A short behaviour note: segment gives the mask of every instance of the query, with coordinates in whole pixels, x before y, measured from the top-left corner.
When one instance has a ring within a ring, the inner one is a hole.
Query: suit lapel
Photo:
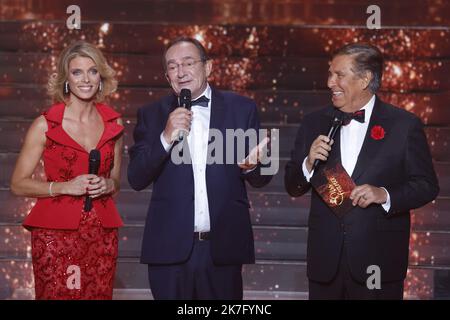
[[[164,116],[166,120],[168,119],[168,115],[178,107],[178,99],[176,95],[174,94],[173,94],[169,96],[168,97],[167,99],[163,101],[163,108]]]
[[[330,162],[341,162],[341,158],[340,139],[340,132],[341,128],[340,127],[337,131],[333,140],[334,140],[330,154],[328,160]]]
[[[209,125],[208,148],[208,156],[212,154],[212,147],[214,147],[213,142],[211,129],[220,130],[223,140],[223,150],[221,150],[224,158],[219,160],[225,161],[225,137],[226,139],[224,124],[226,109],[225,102],[222,94],[218,91],[211,87],[211,98],[212,96],[211,104],[211,108]],[[208,172],[211,165],[206,165],[206,175],[208,178]],[[217,150],[213,153],[217,155]]]
[[[212,136],[211,129],[217,129],[221,131],[224,145],[225,145],[225,129],[223,129],[226,110],[224,98],[220,92],[211,87],[211,107],[209,127],[208,145],[207,152],[209,158],[212,154],[216,155],[218,151],[216,149],[213,154],[212,146],[214,146],[212,143]],[[206,164],[206,181],[209,193],[209,183],[211,180],[211,171],[212,167],[216,167],[212,164]],[[224,158],[219,160],[225,161],[225,147],[222,151]]]
[[[225,118],[225,110],[226,112],[224,99],[220,92],[216,90],[213,88],[211,88],[212,92],[211,110],[210,117],[210,123],[209,128],[221,129]]]
[[[223,145],[218,148],[223,148],[222,152],[223,156],[222,162],[226,160],[225,147],[225,123],[226,107],[223,95],[218,91],[211,87],[211,107],[209,127],[208,147],[207,149],[208,157],[213,155],[217,156],[218,150],[211,150],[214,147],[211,129],[218,129],[222,134],[223,140]],[[218,192],[218,185],[223,178],[226,171],[225,170],[226,166],[222,165],[210,164],[207,163],[205,172],[210,216],[211,224],[218,217],[214,216],[220,212],[220,210],[217,206],[218,202],[216,201]]]
[[[377,140],[373,138],[371,133],[374,126],[379,126],[383,127],[388,134],[390,130],[391,123],[387,114],[388,110],[384,107],[382,102],[377,96],[375,103],[369,123],[368,127],[363,144],[356,163],[355,168],[352,174],[352,178],[355,182],[367,169],[370,163],[376,156],[382,146],[383,146],[385,139]]]

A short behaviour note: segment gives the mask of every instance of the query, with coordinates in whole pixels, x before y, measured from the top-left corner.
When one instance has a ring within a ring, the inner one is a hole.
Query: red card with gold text
[[[317,172],[315,171],[313,176],[310,181],[315,189],[329,207],[341,218],[346,213],[353,208],[352,202],[349,197],[352,191],[356,186],[354,182],[343,167],[340,162],[336,161],[334,162],[326,163],[318,168]]]

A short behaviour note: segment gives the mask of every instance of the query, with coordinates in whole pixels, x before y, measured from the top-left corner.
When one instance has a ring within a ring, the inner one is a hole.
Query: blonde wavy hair
[[[69,94],[64,94],[64,84],[67,80],[69,71],[69,62],[76,57],[86,57],[92,59],[94,62],[100,75],[102,83],[102,91],[98,91],[94,99],[97,102],[102,102],[106,100],[110,94],[116,91],[118,82],[115,78],[116,73],[113,68],[110,67],[101,51],[94,45],[84,41],[76,41],[64,49],[59,56],[57,65],[56,72],[51,75],[48,83],[47,92],[54,102],[68,102]]]

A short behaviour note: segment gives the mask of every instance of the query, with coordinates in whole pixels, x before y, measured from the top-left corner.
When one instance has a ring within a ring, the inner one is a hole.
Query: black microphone
[[[333,139],[338,129],[339,129],[343,122],[343,119],[337,115],[335,115],[327,136],[330,140]],[[321,160],[317,159],[316,159],[313,164],[312,171],[315,170],[315,169]]]
[[[189,110],[191,109],[191,91],[188,89],[182,89],[179,96],[179,107],[181,107],[185,108]],[[186,135],[188,133],[187,132],[183,130],[179,132],[178,137],[178,141],[182,141]]]
[[[90,151],[89,156],[89,174],[93,174],[97,175],[98,173],[99,168],[100,164],[100,151],[96,149],[94,149]],[[89,212],[92,208],[92,198],[88,195],[86,195],[84,208],[84,212]]]

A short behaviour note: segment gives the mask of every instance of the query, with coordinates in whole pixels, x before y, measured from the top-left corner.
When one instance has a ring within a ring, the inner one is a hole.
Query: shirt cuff
[[[254,168],[245,170],[242,172],[245,174],[249,173],[255,170],[258,166],[257,164]]]
[[[387,198],[386,202],[382,204],[383,209],[387,212],[385,213],[389,212],[391,205],[390,195],[389,194],[387,190],[383,187],[380,188],[382,189],[386,192],[387,196]]]
[[[172,144],[168,144],[165,139],[163,135],[164,132],[162,132],[160,136],[160,140],[166,152],[170,152],[169,151],[173,143]]]
[[[308,171],[306,167],[306,162],[307,158],[306,156],[302,164],[302,170],[307,182],[310,182],[310,180],[313,174],[314,174],[314,170],[313,170],[310,172]]]

